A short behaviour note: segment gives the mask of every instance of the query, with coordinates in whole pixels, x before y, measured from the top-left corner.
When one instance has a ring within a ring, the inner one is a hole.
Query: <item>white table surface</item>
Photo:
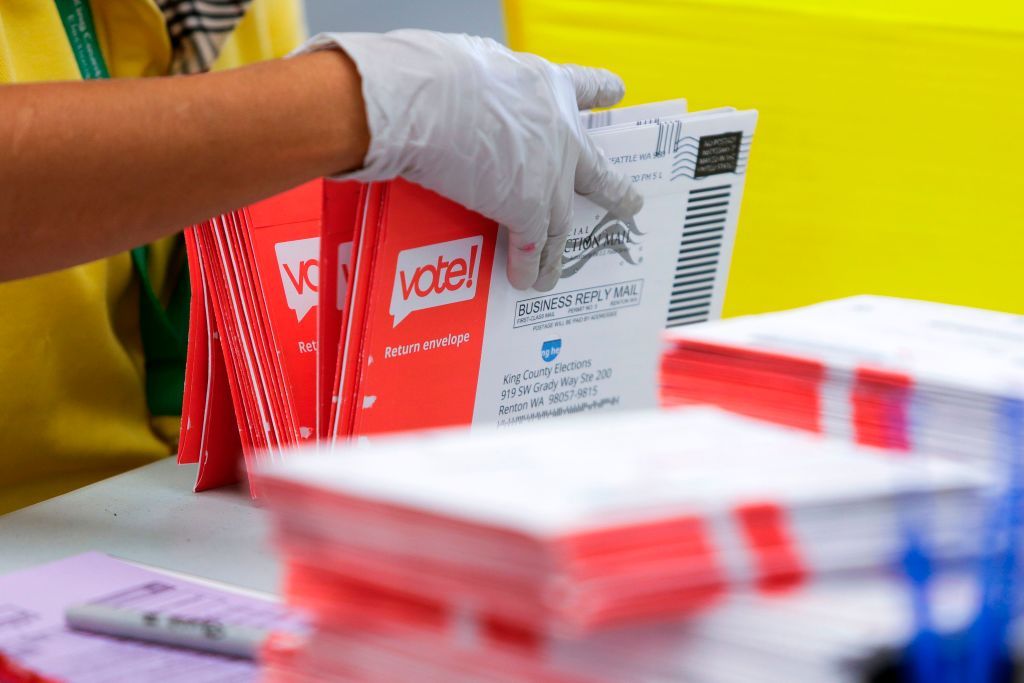
[[[95,549],[120,558],[260,591],[277,593],[280,567],[268,539],[266,513],[250,501],[246,489],[224,489],[198,494],[192,492],[196,471],[196,465],[179,466],[171,457],[0,517],[0,573],[6,572]]]

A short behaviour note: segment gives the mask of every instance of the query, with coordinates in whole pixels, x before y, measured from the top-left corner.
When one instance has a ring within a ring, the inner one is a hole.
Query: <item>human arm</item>
[[[562,250],[571,226],[574,191],[624,217],[638,211],[643,201],[628,179],[616,171],[579,127],[579,108],[615,105],[625,91],[621,80],[606,70],[552,64],[534,55],[515,53],[489,39],[410,30],[382,34],[328,34],[312,39],[305,55],[228,72],[181,78],[0,87],[0,239],[8,246],[0,260],[0,280],[30,275],[91,260],[147,242],[187,225],[325,174],[377,181],[402,176],[430,188],[509,227],[509,279],[516,287],[552,288],[560,275]]]
[[[316,177],[360,167],[370,142],[357,70],[345,54],[332,50],[228,71],[188,77],[32,84],[0,86],[0,281],[16,279],[93,260],[146,243],[221,212],[241,206]]]

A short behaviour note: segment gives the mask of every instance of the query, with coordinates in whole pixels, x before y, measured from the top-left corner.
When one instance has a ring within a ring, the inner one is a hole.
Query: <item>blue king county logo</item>
[[[541,357],[546,362],[551,362],[559,355],[562,344],[562,339],[543,341],[541,348]]]

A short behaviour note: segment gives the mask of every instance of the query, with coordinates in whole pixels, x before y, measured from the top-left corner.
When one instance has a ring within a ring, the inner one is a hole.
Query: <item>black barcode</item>
[[[667,317],[667,327],[674,327],[706,321],[710,318],[716,277],[719,267],[731,193],[731,185],[712,185],[691,190],[688,195],[683,231],[678,252]]]

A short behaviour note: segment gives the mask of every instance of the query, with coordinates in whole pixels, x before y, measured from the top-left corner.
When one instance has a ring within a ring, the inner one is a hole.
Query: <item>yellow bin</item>
[[[560,61],[607,66],[626,78],[629,104],[682,96],[696,109],[727,105],[760,110],[725,309],[727,315],[774,310],[856,293],[875,293],[935,300],[1024,313],[1024,1],[1018,0],[601,0],[505,0],[510,46]]]

